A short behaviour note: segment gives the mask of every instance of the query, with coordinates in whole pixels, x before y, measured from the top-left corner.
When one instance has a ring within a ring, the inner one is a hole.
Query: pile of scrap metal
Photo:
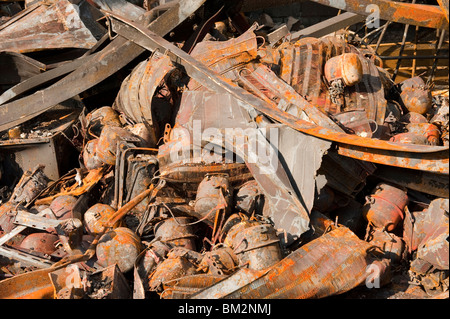
[[[335,296],[362,289],[374,291],[395,290],[394,277],[408,277],[403,291],[411,298],[448,298],[449,274],[449,213],[448,92],[432,96],[432,88],[418,76],[395,84],[371,48],[349,42],[344,32],[332,34],[345,21],[350,24],[363,20],[349,3],[345,8],[353,18],[329,25],[317,35],[318,27],[304,28],[296,37],[284,26],[277,28],[254,24],[243,14],[241,1],[188,0],[172,1],[25,1],[27,7],[0,24],[0,52],[11,66],[3,84],[0,99],[0,181],[3,188],[0,214],[0,298],[102,299],[107,298],[321,298]],[[444,12],[429,5],[411,5],[415,13],[407,23],[443,29]],[[26,56],[26,52],[39,53],[49,61],[44,64]],[[403,17],[384,10],[391,20],[402,23]],[[264,5],[265,1],[248,1],[244,6]],[[434,19],[413,19],[422,13]],[[92,101],[110,101],[110,104],[88,104]],[[371,1],[385,5],[386,0]]]

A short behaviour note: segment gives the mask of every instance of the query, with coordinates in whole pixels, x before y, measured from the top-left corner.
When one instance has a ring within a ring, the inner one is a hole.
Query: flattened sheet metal
[[[94,61],[82,65],[74,71],[53,85],[43,90],[38,91],[31,95],[10,103],[0,106],[0,131],[16,126],[46,111],[55,105],[72,97],[86,90],[105,79],[119,70],[130,62],[144,52],[143,48],[119,36],[100,52]],[[206,0],[184,0],[176,4],[155,20],[147,27],[151,30],[163,36],[169,32],[201,7]]]
[[[348,150],[344,155],[351,157],[358,158],[354,152],[359,148],[365,148],[368,155],[383,150],[390,152],[384,159],[384,163],[391,165],[422,170],[432,169],[448,175],[448,147],[442,147],[418,145],[408,145],[367,138],[341,133],[300,120],[285,112],[279,112],[275,104],[271,105],[261,100],[239,87],[234,86],[219,76],[213,73],[206,67],[178,48],[160,37],[132,22],[109,13],[108,14],[112,20],[113,30],[125,37],[129,38],[148,50],[153,51],[157,49],[167,53],[172,59],[185,67],[187,73],[193,78],[209,89],[221,93],[229,93],[248,104],[245,109],[254,119],[258,111],[278,121],[306,134],[315,136],[327,140],[336,142]],[[397,156],[403,152],[411,157],[415,156],[422,159],[420,166],[407,161],[396,160]],[[361,156],[371,162],[370,156]],[[446,159],[441,156],[447,152]]]
[[[44,2],[40,3],[36,9],[18,19],[11,24],[1,29],[0,34],[1,51],[10,51],[23,53],[46,49],[76,48],[89,49],[95,45],[97,41],[90,31],[86,27],[78,14],[78,7],[66,0],[61,0],[49,5]]]
[[[298,196],[303,200],[309,214],[313,207],[315,197],[316,183],[315,179],[317,174],[317,170],[321,167],[322,162],[322,158],[331,146],[331,142],[316,138],[315,137],[300,133],[285,125],[271,125],[269,126],[278,129],[278,137],[279,135],[278,146],[279,155],[281,162],[287,166],[286,171],[290,179],[292,185]]]

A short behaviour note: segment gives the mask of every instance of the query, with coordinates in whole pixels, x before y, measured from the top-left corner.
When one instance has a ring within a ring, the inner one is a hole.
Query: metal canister
[[[108,125],[113,126],[120,127],[122,126],[118,112],[109,106],[104,106],[94,110],[94,111],[86,115],[86,119],[88,123],[88,127],[89,131],[97,136],[100,134],[104,126]]]
[[[238,191],[236,197],[236,205],[235,205],[238,210],[247,214],[251,214],[255,209],[258,214],[258,208],[262,210],[261,204],[262,204],[260,200],[262,193],[256,181],[254,180],[250,180],[241,186]]]
[[[335,80],[342,79],[346,86],[352,86],[361,81],[363,76],[362,64],[357,54],[353,53],[346,53],[334,57],[328,60],[325,65],[324,72],[326,78],[330,83]]]
[[[375,187],[373,194],[367,197],[365,205],[363,207],[363,215],[369,223],[373,225],[376,228],[383,228],[388,231],[393,231],[400,221],[404,220],[404,210],[409,201],[407,194],[406,189],[386,183],[380,183]]]
[[[390,142],[402,143],[407,144],[429,145],[429,141],[428,141],[427,137],[420,134],[409,132],[405,133],[401,133],[397,134],[390,138]]]
[[[420,87],[406,87],[401,91],[400,97],[404,105],[410,112],[414,112],[418,113],[422,115],[427,113],[431,109],[432,105],[432,99],[431,92],[427,89]]]
[[[190,261],[186,258],[182,256],[178,256],[174,258],[168,258],[158,265],[155,271],[151,276],[148,284],[150,291],[162,292],[163,286],[165,282],[189,275],[195,274],[197,267]]]
[[[366,113],[365,109],[357,109],[335,114],[332,116],[337,120],[352,133],[362,137],[372,138],[372,131],[369,120]]]
[[[60,239],[57,235],[46,233],[33,233],[24,238],[20,245],[21,248],[29,249],[45,254],[49,255],[56,251],[55,243]]]
[[[166,219],[156,224],[154,230],[156,238],[161,238],[159,240],[172,246],[179,246],[184,247],[191,250],[196,250],[195,238],[196,238],[194,226],[189,224],[193,222],[193,219],[189,217],[177,217]]]
[[[429,123],[411,123],[406,126],[408,132],[421,135],[425,137],[428,141],[429,144],[434,146],[439,145],[440,136],[440,132],[436,125]]]
[[[103,163],[99,158],[97,153],[98,139],[94,139],[87,142],[83,150],[83,162],[85,166],[88,170],[95,169],[100,167],[104,164]]]
[[[97,203],[89,208],[85,213],[83,219],[84,217],[84,224],[86,229],[88,233],[93,234],[97,234],[102,232],[104,227],[103,225],[116,211],[111,206],[101,203]],[[114,229],[120,225],[120,221],[113,226]]]
[[[236,255],[230,247],[226,246],[220,246],[214,248],[210,251],[204,254],[204,256],[199,266],[202,269],[207,270],[207,273],[215,275],[227,275],[231,274],[238,264],[238,260]]]
[[[228,178],[229,178],[228,174],[207,174],[198,187],[194,208],[195,211],[199,218],[205,218],[210,224],[215,222],[215,214],[214,212],[215,208],[221,207],[228,211],[230,206],[231,198],[231,192]]]
[[[121,141],[135,141],[139,142],[139,139],[133,134],[129,131],[124,128],[106,125],[101,132],[97,146],[97,156],[103,163],[111,165],[115,165],[117,148],[117,143]]]
[[[225,240],[225,244],[230,243],[230,244],[238,258],[240,266],[246,265],[249,269],[258,270],[263,270],[273,265],[282,259],[282,251],[280,245],[280,240],[277,236],[276,231],[270,224],[262,224],[256,221],[245,221],[234,226],[229,232]]]
[[[414,112],[409,112],[405,114],[400,118],[400,122],[407,123],[426,123],[428,122],[426,118],[421,114]]]
[[[109,231],[102,236],[99,241],[96,248],[96,254],[99,266],[106,267],[117,264],[121,272],[126,272],[132,269],[136,259],[142,249],[140,239],[135,233],[128,228],[124,227],[119,227],[110,231]]]
[[[375,229],[370,235],[367,241],[373,244],[381,249],[384,253],[384,257],[391,260],[393,262],[399,262],[403,259],[405,251],[405,244],[403,240],[399,237],[394,234],[383,231],[379,229]]]

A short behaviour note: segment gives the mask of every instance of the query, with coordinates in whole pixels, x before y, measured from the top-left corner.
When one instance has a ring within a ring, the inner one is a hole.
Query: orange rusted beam
[[[444,13],[446,17],[448,23],[449,19],[449,0],[437,0],[438,3],[440,7]]]
[[[447,17],[439,7],[429,5],[405,3],[396,1],[378,0],[311,0],[312,1],[324,5],[354,13],[368,16],[372,14],[373,8],[377,8],[377,13],[379,13],[379,18],[383,20],[387,20],[395,22],[423,27],[448,30],[449,29]]]

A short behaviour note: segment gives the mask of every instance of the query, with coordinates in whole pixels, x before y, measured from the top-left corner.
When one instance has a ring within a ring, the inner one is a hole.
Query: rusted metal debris
[[[7,299],[218,299],[257,299],[352,298],[357,292],[392,291],[387,298],[402,298],[392,283],[399,277],[410,284],[402,289],[418,298],[448,298],[448,204],[449,198],[448,87],[436,91],[433,82],[437,56],[446,40],[440,36],[427,81],[420,75],[395,83],[375,50],[348,27],[367,26],[367,12],[359,1],[312,1],[349,12],[301,29],[295,16],[277,25],[267,13],[259,19],[268,25],[256,24],[252,11],[299,1],[167,1],[77,1],[37,1],[17,11],[18,5],[10,6],[0,21],[0,59],[8,63],[0,87],[0,298]],[[448,1],[439,1],[439,6],[379,0],[365,3],[380,7],[382,20],[447,30]],[[39,27],[29,21],[49,21]]]

